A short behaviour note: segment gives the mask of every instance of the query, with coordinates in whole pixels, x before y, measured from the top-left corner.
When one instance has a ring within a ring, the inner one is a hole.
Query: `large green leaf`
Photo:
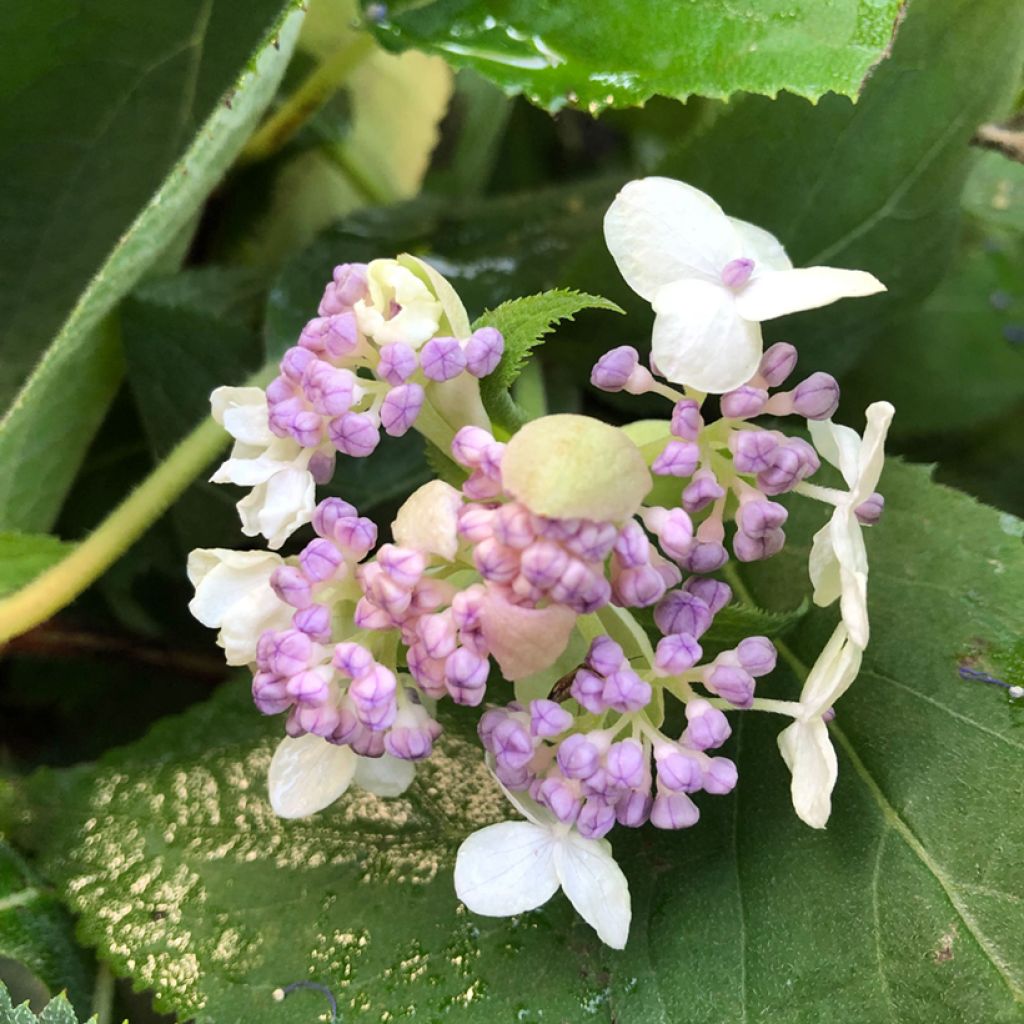
[[[595,112],[608,106],[641,104],[655,93],[682,98],[694,94],[722,98],[740,90],[774,96],[781,89],[815,99],[829,90],[855,96],[867,72],[882,56],[891,39],[899,2],[844,0],[828,4],[760,0],[741,6],[706,0],[682,4],[669,0],[608,0],[598,5],[569,0],[554,4],[530,0],[402,0],[386,5],[362,1],[365,13],[386,45],[398,48],[414,47],[441,54],[458,66],[470,66],[511,91],[519,91],[552,110],[577,103]]]
[[[175,239],[222,176],[273,95],[303,17],[293,1],[261,0],[241,18],[239,8],[207,0],[171,5],[157,14],[144,2],[113,12],[69,16],[66,5],[53,0],[42,7],[14,5],[4,17],[20,24],[5,67],[4,137],[7,148],[0,157],[5,179],[3,220],[10,225],[0,297],[7,340],[3,346],[3,364],[17,367],[6,387],[10,395],[60,320],[63,325],[0,422],[0,524],[13,529],[40,529],[50,525],[120,379],[120,354],[116,331],[106,315]],[[75,98],[74,116],[69,113],[69,95]]]
[[[26,788],[35,810],[17,829],[81,917],[80,933],[116,969],[157,990],[159,1004],[200,1022],[303,1022],[324,1006],[316,992],[298,992],[276,1005],[272,989],[302,978],[331,987],[346,1018],[363,1015],[466,1021],[648,1021],[660,1024],[761,1020],[790,1024],[810,1021],[987,1024],[1020,1020],[1024,998],[1024,883],[1017,864],[1024,823],[1015,810],[1024,794],[1024,718],[999,689],[959,679],[961,663],[994,672],[1023,671],[1016,619],[1024,596],[1024,550],[1010,520],[930,481],[925,470],[892,463],[883,479],[888,511],[870,535],[873,638],[861,678],[839,707],[840,780],[829,829],[813,832],[796,819],[789,804],[788,777],[774,743],[781,721],[752,713],[741,717],[729,752],[739,760],[741,782],[734,797],[702,799],[702,821],[691,832],[617,834],[615,851],[629,874],[635,906],[630,944],[622,955],[601,948],[560,896],[536,913],[503,922],[476,918],[459,908],[451,889],[451,852],[465,831],[506,813],[482,771],[476,746],[453,734],[405,798],[387,804],[358,792],[310,821],[274,820],[263,796],[263,776],[280,728],[251,711],[244,680],[94,767],[37,774]],[[787,551],[747,574],[755,598],[771,607],[791,610],[804,590],[809,537],[825,510],[805,502],[794,511]],[[805,617],[791,634],[795,661],[810,662],[835,620],[834,609]],[[786,668],[760,686],[764,694],[793,696],[800,682]]]
[[[71,552],[73,546],[50,535],[0,532],[0,595],[15,591]]]
[[[901,345],[898,335],[887,329],[886,318],[921,301],[943,276],[956,239],[961,190],[978,151],[968,145],[978,123],[1004,112],[1017,85],[1024,53],[1024,7],[997,0],[911,0],[907,17],[896,38],[891,56],[873,73],[856,105],[838,96],[825,96],[816,106],[786,94],[774,101],[753,97],[736,103],[664,163],[662,171],[706,189],[730,213],[768,228],[782,240],[797,266],[821,264],[867,269],[880,277],[889,289],[887,295],[844,302],[823,311],[800,314],[765,325],[766,338],[796,341],[807,364],[837,372],[849,368],[871,339],[884,331],[894,349]]]

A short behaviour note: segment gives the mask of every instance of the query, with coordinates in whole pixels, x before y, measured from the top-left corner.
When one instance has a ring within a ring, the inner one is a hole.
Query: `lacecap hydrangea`
[[[472,912],[503,917],[536,908],[560,888],[606,944],[623,947],[631,923],[628,884],[606,837],[618,828],[687,829],[698,825],[703,801],[730,793],[741,780],[727,750],[736,715],[760,711],[783,716],[778,748],[791,772],[794,810],[809,826],[825,827],[838,768],[827,725],[836,701],[855,680],[868,638],[866,528],[878,524],[885,504],[877,489],[892,406],[872,404],[863,436],[834,422],[840,387],[826,372],[800,373],[792,344],[763,345],[761,321],[884,289],[868,273],[824,267],[794,269],[779,241],[762,229],[728,217],[709,196],[681,182],[649,177],[624,186],[604,219],[607,244],[625,280],[656,313],[649,366],[631,346],[614,347],[594,365],[590,382],[600,390],[660,396],[665,417],[617,427],[582,415],[546,415],[512,431],[490,421],[479,383],[501,366],[506,341],[494,323],[474,327],[453,287],[427,262],[409,256],[336,266],[318,307],[266,388],[218,388],[212,412],[236,443],[212,480],[249,488],[238,504],[243,534],[264,539],[269,550],[196,550],[188,559],[195,617],[218,632],[228,664],[249,666],[257,711],[282,717],[282,738],[268,770],[270,805],[283,818],[315,814],[356,784],[384,797],[403,793],[443,731],[445,701],[477,709],[481,755],[519,817],[468,835],[455,860],[455,892]],[[785,546],[789,503],[803,498],[827,506],[807,566],[815,604],[839,606],[838,624],[796,699],[773,697],[774,643],[758,634],[706,655],[701,641],[733,600],[734,565],[775,557]],[[453,471],[413,492],[390,525],[390,539],[346,499],[316,494],[334,476],[338,454],[359,458],[414,428],[447,456]],[[838,469],[843,487],[819,481],[823,461]]]

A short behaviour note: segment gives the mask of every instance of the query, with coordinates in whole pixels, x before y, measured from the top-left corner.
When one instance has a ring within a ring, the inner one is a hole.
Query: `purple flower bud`
[[[694,637],[685,633],[667,635],[659,641],[656,649],[655,666],[660,672],[669,675],[677,675],[690,669],[699,662],[703,652],[701,647]]]
[[[333,478],[336,460],[335,453],[318,451],[311,456],[307,467],[316,484],[323,485],[329,482]]]
[[[726,491],[719,485],[716,477],[712,471],[703,469],[696,472],[691,483],[682,491],[682,505],[687,512],[692,514],[701,510],[724,496]]]
[[[383,730],[372,730],[368,727],[363,727],[361,722],[360,727],[353,735],[349,742],[353,751],[364,757],[381,757],[385,751],[384,746],[385,736]]]
[[[625,668],[611,674],[606,680],[603,692],[604,703],[614,710],[624,713],[635,712],[649,705],[652,695],[652,689],[649,683],[640,678],[632,669]]]
[[[646,777],[647,758],[640,742],[634,739],[627,739],[610,745],[605,760],[605,769],[611,784],[624,789],[638,789],[643,785]]]
[[[762,430],[735,430],[729,437],[729,447],[733,454],[735,469],[742,473],[761,473],[772,465],[771,458],[779,446],[779,436],[771,432]]]
[[[630,376],[639,364],[639,353],[630,346],[621,346],[604,353],[594,366],[591,375],[591,382],[594,387],[610,392],[617,392],[623,390],[629,380]]]
[[[760,489],[770,495],[776,495],[792,489],[798,483],[818,470],[820,463],[816,452],[808,443],[799,438],[787,438],[785,443],[777,445],[768,458],[768,465],[757,473],[757,482]]]
[[[519,569],[528,582],[545,591],[554,586],[562,576],[569,563],[569,557],[561,547],[551,541],[541,540],[529,545],[522,553]]]
[[[668,442],[664,450],[660,453],[651,466],[651,470],[655,475],[666,476],[673,476],[682,478],[691,476],[695,472],[700,460],[700,450],[697,444],[689,441],[674,440]]]
[[[497,367],[504,351],[504,339],[499,331],[492,327],[483,327],[475,331],[468,340],[465,348],[466,368],[475,377],[482,378],[493,372]]]
[[[252,681],[252,695],[255,706],[263,715],[272,715],[281,713],[293,705],[293,700],[287,689],[287,680],[270,672],[262,671],[255,674]]]
[[[339,726],[339,713],[337,708],[329,702],[319,705],[297,704],[293,709],[286,724],[286,732],[293,736],[309,733],[326,738],[332,736]]]
[[[270,634],[269,650],[261,653],[268,669],[280,676],[292,676],[307,669],[313,653],[313,644],[309,637],[303,633],[293,629]]]
[[[654,507],[645,512],[644,516],[647,526],[657,534],[660,546],[665,554],[676,560],[684,559],[689,553],[694,543],[693,524],[687,512],[681,508],[667,509]]]
[[[288,682],[287,687],[288,692],[297,702],[313,706],[321,705],[326,702],[330,694],[330,674],[328,669],[327,674],[321,669],[314,669],[301,672],[291,677]]]
[[[509,547],[523,549],[530,545],[536,538],[532,523],[533,516],[525,506],[515,502],[504,505],[496,511],[493,521],[494,534],[499,542]]]
[[[338,450],[345,454],[355,457],[365,457],[374,451],[380,440],[379,430],[371,417],[365,413],[348,412],[329,421],[328,430],[330,440]]]
[[[773,643],[765,636],[754,636],[743,639],[734,651],[742,667],[751,675],[757,677],[766,675],[774,670],[777,660],[777,653]]]
[[[732,791],[735,787],[738,775],[735,763],[726,757],[715,757],[708,760],[704,767],[702,782],[703,787],[706,792],[716,795],[723,795]]]
[[[654,753],[658,783],[665,788],[675,792],[697,792],[702,786],[702,775],[700,763],[694,754],[685,752],[681,747],[666,745]]]
[[[321,582],[331,579],[343,564],[343,555],[331,541],[321,538],[314,538],[302,551],[299,556],[300,565],[306,577],[313,582]]]
[[[614,806],[599,797],[593,796],[586,800],[578,815],[576,822],[576,829],[585,839],[599,839],[606,835],[614,826],[616,819]]]
[[[381,379],[394,386],[402,385],[416,371],[418,364],[416,353],[410,346],[403,342],[395,342],[383,345],[380,350],[380,356],[376,371],[377,376]]]
[[[597,747],[582,734],[572,734],[559,745],[557,755],[557,762],[560,769],[566,777],[576,779],[585,779],[592,775],[598,768],[600,763],[600,754]]]
[[[421,639],[423,648],[428,657],[432,659],[440,659],[447,658],[457,647],[457,632],[454,619],[449,611],[420,617],[416,624],[416,631]]]
[[[530,702],[530,712],[531,720],[530,729],[533,736],[541,738],[549,738],[557,735],[569,729],[573,722],[573,717],[569,712],[554,701],[546,699],[536,699]]]
[[[384,737],[384,746],[387,753],[404,760],[415,761],[424,759],[432,753],[433,742],[436,737],[429,728],[422,726],[413,726],[397,725],[398,718],[395,723]]]
[[[333,279],[327,286],[319,308],[320,315],[328,315],[342,312],[349,309],[358,301],[367,297],[366,264],[349,263],[336,266],[333,272]]]
[[[779,503],[756,499],[741,503],[736,515],[736,522],[741,530],[752,537],[761,537],[781,527],[786,521],[788,517],[788,510]]]
[[[307,411],[304,407],[301,399],[297,397],[292,397],[268,406],[268,424],[271,430],[279,437],[285,437],[292,434],[295,418]]]
[[[855,516],[862,525],[869,526],[877,524],[883,514],[885,501],[884,497],[879,492],[875,492],[867,499],[855,508]]]
[[[373,657],[369,650],[359,644],[352,642],[344,642],[336,645],[333,653],[332,664],[342,673],[352,679],[357,679],[367,674],[373,669],[375,662]]]
[[[299,568],[287,565],[283,565],[275,569],[270,579],[270,585],[279,598],[287,604],[298,609],[308,608],[313,602],[311,583]]]
[[[482,744],[487,751],[493,753],[492,736],[498,725],[506,719],[507,711],[503,708],[488,708],[477,722],[477,732]]]
[[[324,350],[327,355],[335,359],[342,359],[352,354],[357,349],[359,342],[358,328],[354,314],[349,311],[328,317],[323,337]]]
[[[448,381],[456,377],[466,369],[466,357],[458,340],[451,337],[438,337],[430,340],[423,347],[420,353],[421,366],[424,375],[430,380],[438,382]]]
[[[423,388],[414,382],[393,387],[387,394],[380,409],[380,418],[381,424],[388,435],[396,437],[403,436],[413,425],[421,410],[425,397]]]
[[[651,606],[661,599],[668,587],[661,573],[650,564],[637,567],[619,570],[613,577],[612,592],[616,603],[623,607],[641,608]]]
[[[746,284],[754,270],[755,261],[749,258],[737,258],[726,263],[721,272],[721,281],[726,287],[736,289]]]
[[[796,387],[792,393],[793,408],[797,414],[811,420],[824,420],[830,418],[837,410],[840,398],[840,388],[835,378],[825,372],[815,372]]]
[[[287,401],[295,397],[295,384],[283,376],[278,376],[265,388],[268,404],[271,406]]]
[[[705,685],[712,691],[739,708],[749,708],[753,701],[755,683],[753,677],[741,667],[727,664],[718,664],[710,667],[705,676]]]
[[[766,390],[749,385],[744,385],[734,390],[721,395],[720,404],[722,415],[727,418],[738,419],[747,419],[761,414],[768,400],[768,394]]]
[[[650,544],[647,536],[640,524],[635,520],[630,520],[621,530],[615,542],[614,551],[621,565],[626,568],[639,567],[648,563],[650,548]]]
[[[313,513],[312,522],[314,529],[319,536],[330,539],[334,537],[334,525],[340,519],[358,516],[356,508],[340,498],[332,497],[325,499],[319,503]]]
[[[722,543],[697,541],[684,558],[679,560],[679,564],[684,568],[693,573],[705,574],[717,571],[728,561],[728,553]]]
[[[489,538],[479,543],[473,553],[474,564],[483,578],[493,583],[508,583],[518,575],[520,561],[518,552],[501,544],[495,539]]]
[[[604,678],[586,669],[581,669],[576,673],[570,688],[570,693],[582,707],[594,714],[600,714],[607,710],[603,695],[605,682]]]
[[[573,823],[579,814],[582,802],[578,797],[573,786],[564,779],[558,776],[552,776],[540,782],[536,792],[537,801],[548,808],[560,822],[567,824]]]
[[[797,362],[797,350],[789,343],[780,342],[772,345],[763,354],[758,371],[759,376],[772,388],[781,386],[794,370]]]
[[[597,637],[592,641],[585,660],[586,664],[598,674],[602,676],[608,676],[626,665],[626,660],[622,648],[610,637],[606,635]]]
[[[456,462],[468,468],[474,468],[480,465],[488,449],[495,444],[495,438],[484,429],[472,426],[467,426],[460,429],[455,435],[451,444],[452,455]]]
[[[737,532],[733,540],[733,551],[738,560],[745,563],[767,559],[779,553],[785,545],[785,532],[779,529],[769,531],[758,537],[754,537],[741,531]]]
[[[534,753],[533,740],[524,725],[514,718],[507,716],[496,725],[490,735],[490,748],[494,755],[497,763],[509,768],[520,768],[526,766],[532,760]]]
[[[707,604],[712,615],[716,614],[732,600],[732,592],[728,584],[715,579],[699,577],[690,577],[681,589],[698,597]]]
[[[325,643],[330,640],[331,632],[331,614],[330,609],[323,605],[313,604],[306,608],[298,610],[293,616],[292,621],[294,628],[306,634],[315,641]]]
[[[445,660],[445,675],[447,687],[451,696],[456,703],[468,706],[478,706],[484,696],[489,670],[488,660],[466,647],[460,647]]]
[[[337,708],[337,716],[334,729],[328,737],[329,741],[339,745],[349,745],[358,736],[362,735],[365,731],[357,717],[351,702],[345,696]]]
[[[707,604],[698,596],[685,590],[676,590],[667,594],[654,610],[654,619],[659,629],[664,635],[677,634],[688,634],[696,640],[711,626],[712,614]]]
[[[338,369],[322,361],[317,361],[309,366],[303,378],[304,393],[317,412],[329,416],[337,416],[347,412],[353,403],[361,394],[355,375],[347,369]]]
[[[377,562],[389,578],[404,588],[412,588],[419,582],[426,568],[426,558],[421,551],[392,544],[386,544],[377,552]]]
[[[288,427],[288,433],[303,447],[309,448],[318,446],[323,438],[323,422],[321,417],[318,413],[310,411],[300,411],[293,416]]]
[[[364,557],[375,545],[377,537],[377,527],[372,521],[365,517],[348,517],[339,519],[334,523],[333,532],[333,539],[346,553],[351,560],[357,561]]]
[[[376,708],[393,703],[397,690],[397,681],[393,672],[385,666],[375,663],[360,675],[352,680],[347,691],[350,698],[358,708]]]
[[[702,751],[721,746],[731,734],[731,728],[725,714],[702,698],[696,698],[686,703],[686,715],[688,724],[681,741],[687,746]]]
[[[616,804],[616,820],[625,827],[638,828],[648,821],[652,804],[652,798],[649,791],[637,789],[633,791]]]
[[[297,384],[302,380],[303,374],[307,368],[317,360],[314,353],[305,348],[297,346],[288,349],[282,358],[280,364],[281,373],[291,381]]]
[[[671,418],[670,431],[674,436],[687,441],[696,441],[703,426],[703,421],[698,403],[692,399],[682,399],[675,404]]]
[[[675,830],[693,826],[699,820],[699,809],[688,796],[682,793],[661,793],[654,800],[650,813],[650,822],[654,827],[667,830]]]

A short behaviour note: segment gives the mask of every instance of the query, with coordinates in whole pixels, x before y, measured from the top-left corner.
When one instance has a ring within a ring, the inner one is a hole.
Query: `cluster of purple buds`
[[[442,729],[421,705],[415,689],[401,686],[393,671],[377,662],[368,649],[354,642],[340,643],[331,648],[316,642],[306,633],[294,629],[264,632],[259,641],[252,691],[257,708],[266,715],[289,711],[285,730],[294,737],[310,732],[338,745],[347,745],[363,756],[378,757],[385,753],[408,760],[418,760],[428,756]]]
[[[433,337],[420,347],[400,340],[378,346],[361,332],[354,306],[370,302],[366,264],[346,264],[336,267],[319,306],[318,315],[304,326],[296,345],[286,351],[280,363],[280,375],[266,387],[270,428],[278,437],[292,437],[301,447],[321,449],[309,466],[318,482],[326,482],[333,472],[335,452],[361,458],[373,452],[381,440],[380,429],[391,436],[402,436],[413,426],[423,406],[428,384],[452,380],[465,372],[480,379],[494,371],[505,349],[501,333],[491,326],[478,329],[469,338]]]

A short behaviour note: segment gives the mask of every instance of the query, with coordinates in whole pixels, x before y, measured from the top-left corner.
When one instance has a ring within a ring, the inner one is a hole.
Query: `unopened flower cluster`
[[[625,186],[606,213],[605,239],[628,285],[653,305],[655,318],[650,365],[629,345],[605,353],[590,378],[598,390],[661,396],[665,417],[619,428],[576,414],[541,417],[510,435],[489,421],[478,383],[501,364],[505,341],[496,326],[473,327],[454,289],[427,263],[409,256],[336,266],[318,308],[266,388],[220,388],[212,395],[213,414],[236,441],[213,480],[251,488],[238,504],[244,534],[266,539],[269,551],[197,550],[189,559],[196,618],[217,630],[229,664],[250,666],[254,705],[264,714],[282,716],[283,738],[268,773],[271,804],[284,818],[315,814],[355,783],[384,796],[401,793],[441,734],[444,701],[477,708],[482,756],[522,819],[489,826],[467,838],[456,857],[455,889],[471,911],[500,917],[536,908],[560,888],[607,944],[624,946],[631,920],[628,886],[605,837],[617,827],[681,830],[698,824],[703,801],[731,792],[739,778],[727,747],[736,713],[775,712],[791,720],[778,737],[798,816],[816,828],[828,820],[837,766],[827,727],[833,705],[855,679],[868,638],[867,561],[862,529],[880,521],[884,503],[877,489],[891,405],[870,406],[864,436],[832,422],[841,398],[836,380],[822,372],[801,373],[793,345],[763,347],[761,321],[883,289],[868,273],[822,267],[795,269],[773,235],[727,216],[708,196],[680,182],[650,177]],[[807,566],[816,605],[839,604],[840,621],[796,699],[781,699],[770,687],[778,653],[770,637],[751,635],[727,648],[715,640],[714,619],[737,600],[735,564],[772,558],[784,548],[790,507],[803,498],[827,507]],[[335,478],[344,495],[342,456],[360,458],[413,428],[447,453],[460,473],[421,486],[402,506],[384,542],[377,525],[341,496],[316,493]],[[842,487],[821,483],[823,461],[838,469]],[[291,555],[276,553],[295,534]]]

